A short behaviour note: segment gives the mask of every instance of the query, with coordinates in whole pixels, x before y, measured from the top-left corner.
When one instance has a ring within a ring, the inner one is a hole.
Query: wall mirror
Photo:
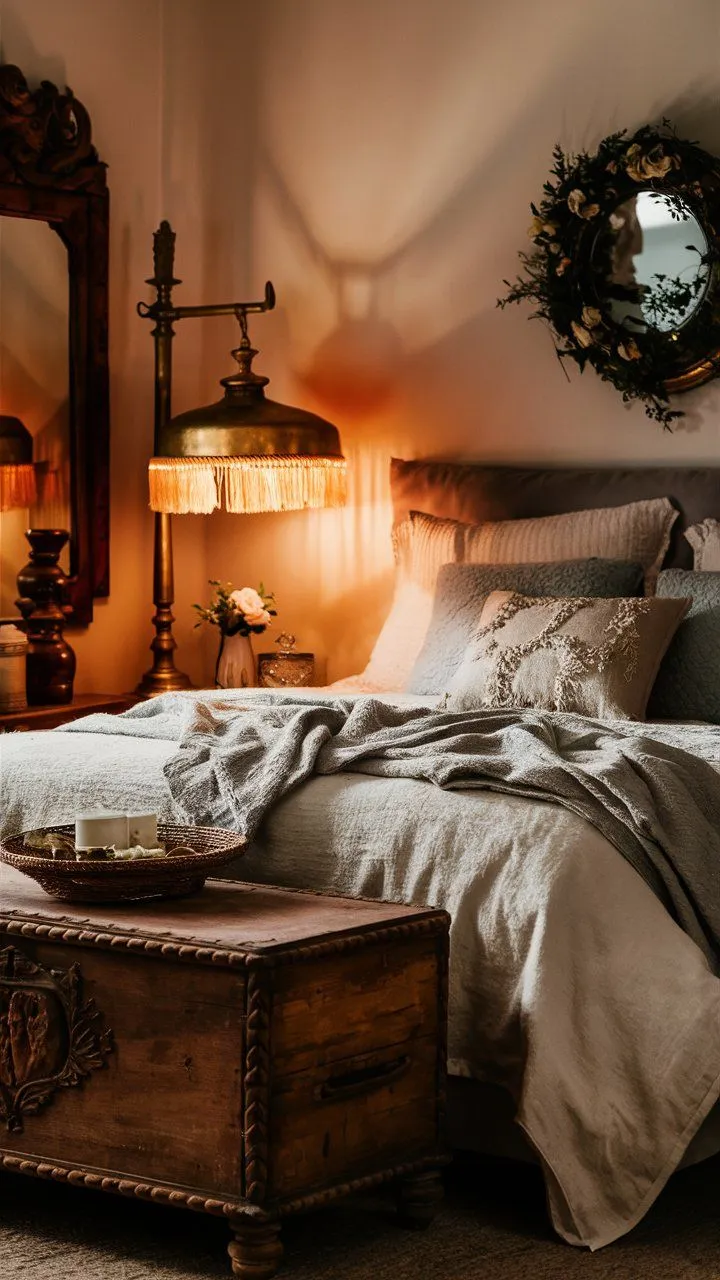
[[[666,120],[660,127],[645,125],[629,137],[623,130],[602,140],[596,152],[573,155],[555,147],[553,168],[541,200],[531,206],[533,217],[528,231],[533,251],[520,254],[524,270],[499,304],[528,301],[535,305],[534,315],[546,320],[554,333],[558,356],[575,361],[581,370],[589,366],[621,392],[624,401],[641,400],[648,414],[666,426],[682,415],[669,398],[708,381],[720,372],[720,162],[693,142],[681,138]]]
[[[665,334],[675,332],[691,321],[703,304],[709,283],[708,240],[700,221],[683,200],[671,202],[667,196],[651,190],[642,190],[609,213],[605,228],[599,230],[597,244],[607,247],[600,257],[606,264],[599,286],[600,299],[604,302],[613,321],[632,333],[646,333],[649,327]]]
[[[89,115],[69,90],[62,92],[46,81],[32,91],[18,68],[0,65],[0,447],[3,462],[3,423],[14,417],[29,433],[33,474],[31,494],[5,496],[0,513],[0,616],[13,617],[17,572],[27,560],[29,548],[23,533],[29,527],[67,529],[71,537],[60,564],[70,576],[71,624],[86,625],[92,620],[93,600],[109,593],[108,211],[105,169],[92,143]],[[13,449],[6,441],[6,458]]]

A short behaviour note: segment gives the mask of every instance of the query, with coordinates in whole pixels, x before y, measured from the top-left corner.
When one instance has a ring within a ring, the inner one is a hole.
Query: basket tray
[[[159,823],[157,840],[167,847],[183,844],[193,852],[162,858],[108,861],[88,859],[80,861],[53,857],[51,853],[26,848],[23,834],[0,842],[0,860],[32,878],[50,895],[63,901],[109,903],[189,896],[201,890],[208,875],[245,853],[246,840],[236,833],[214,828],[192,827]],[[41,830],[74,836],[74,825],[56,825]]]

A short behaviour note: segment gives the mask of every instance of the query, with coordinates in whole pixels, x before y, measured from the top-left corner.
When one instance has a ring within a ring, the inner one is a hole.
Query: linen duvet
[[[234,867],[236,878],[443,906],[451,913],[450,1072],[500,1084],[514,1096],[519,1122],[542,1161],[554,1227],[571,1243],[600,1247],[630,1229],[650,1205],[720,1094],[720,984],[699,947],[683,932],[633,867],[583,818],[552,802],[485,791],[445,790],[414,779],[374,777],[352,772],[313,778],[282,799],[266,818],[250,851]],[[154,809],[167,821],[177,814],[162,768],[178,747],[173,740],[75,728],[70,731],[0,737],[0,830],[2,834],[73,819],[76,811],[94,807]],[[720,764],[720,735],[689,726],[683,731],[688,750]],[[401,696],[388,701],[418,704]]]

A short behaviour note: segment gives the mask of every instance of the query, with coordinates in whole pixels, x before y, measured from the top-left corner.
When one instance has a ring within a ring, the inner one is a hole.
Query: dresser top
[[[21,935],[45,936],[75,942],[182,956],[184,945],[194,952],[210,952],[194,957],[204,961],[242,963],[247,955],[270,954],[324,944],[343,945],[343,940],[394,928],[410,933],[430,930],[445,931],[449,918],[442,910],[290,890],[263,885],[222,880],[208,880],[203,891],[191,897],[130,904],[72,904],[53,899],[28,877],[0,862],[0,938]]]

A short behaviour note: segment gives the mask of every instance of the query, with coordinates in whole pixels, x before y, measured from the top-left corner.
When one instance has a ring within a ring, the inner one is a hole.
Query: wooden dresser
[[[8,1170],[223,1216],[234,1233],[229,1249],[235,1275],[262,1280],[273,1275],[281,1260],[280,1217],[389,1180],[397,1180],[400,1212],[411,1225],[426,1225],[437,1206],[444,1146],[448,916],[438,911],[214,880],[195,898],[122,907],[72,906],[51,900],[29,879],[3,865],[0,916],[0,1165]]]
[[[82,694],[77,696],[68,704],[29,707],[21,711],[11,712],[0,712],[0,732],[15,732],[50,729],[96,712],[106,712],[112,714],[118,714],[127,710],[138,702],[137,694]]]

